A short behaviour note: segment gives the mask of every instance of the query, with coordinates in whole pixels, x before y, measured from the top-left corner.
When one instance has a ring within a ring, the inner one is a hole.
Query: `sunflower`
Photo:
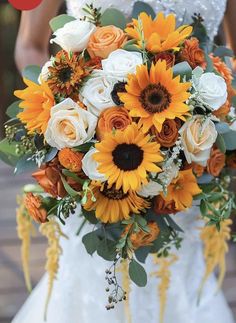
[[[193,196],[200,194],[202,192],[197,183],[196,178],[193,174],[192,170],[190,169],[186,170],[180,171],[178,177],[174,179],[168,188],[167,196],[162,195],[162,198],[167,202],[174,201],[176,209],[180,211],[184,210],[192,206]]]
[[[130,37],[138,40],[138,46],[143,47],[143,42],[145,42],[146,49],[152,53],[156,53],[173,49],[175,50],[179,50],[179,46],[192,32],[192,27],[187,25],[183,25],[176,29],[176,19],[174,14],[171,14],[165,17],[161,11],[154,20],[148,14],[143,12],[139,16],[138,20],[133,19],[133,23],[131,27],[127,27],[125,31]]]
[[[173,71],[171,68],[167,69],[166,61],[159,60],[156,64],[152,64],[150,71],[149,73],[147,65],[141,65],[137,67],[136,74],[130,74],[128,77],[128,83],[126,86],[127,93],[120,93],[119,95],[121,100],[129,111],[132,117],[140,117],[140,122],[143,126],[145,132],[149,130],[154,125],[159,133],[162,129],[162,125],[166,119],[172,119],[179,118],[185,121],[184,115],[188,115],[189,107],[184,102],[188,99],[191,94],[187,91],[191,84],[187,82],[183,83],[180,82],[180,76],[173,78]]]
[[[57,95],[65,97],[71,97],[77,99],[78,97],[78,92],[84,77],[85,77],[89,74],[88,69],[86,69],[84,60],[75,54],[71,54],[62,50],[57,53],[54,61],[52,66],[48,68],[49,72],[48,84],[52,91],[54,95]]]
[[[127,193],[129,189],[138,190],[142,184],[147,184],[147,171],[159,173],[162,169],[155,164],[163,160],[159,151],[160,145],[155,142],[150,142],[150,135],[145,135],[137,125],[133,123],[124,130],[117,130],[112,133],[106,134],[104,138],[101,142],[96,144],[96,149],[99,151],[94,154],[94,158],[98,163],[98,171],[103,174],[105,174],[109,185],[115,184],[115,188],[118,190],[123,188],[124,193]]]
[[[29,80],[24,79],[24,83],[28,86],[23,90],[18,90],[14,92],[14,95],[22,100],[23,100],[19,105],[20,108],[25,109],[17,115],[21,122],[25,124],[28,131],[30,133],[38,132],[40,134],[45,133],[50,116],[50,109],[54,106],[55,102],[54,101],[54,97],[46,82],[42,81],[42,84],[37,84]]]
[[[134,190],[128,190],[125,194],[122,189],[116,189],[114,184],[111,187],[106,183],[101,184],[97,182],[92,182],[89,187],[90,188],[90,192],[87,197],[87,202],[83,206],[85,210],[90,211],[95,210],[95,216],[99,219],[104,223],[113,223],[124,220],[129,218],[130,213],[134,213],[139,214],[141,210],[143,210],[150,207],[149,202],[138,196]],[[93,198],[91,197],[93,193]]]

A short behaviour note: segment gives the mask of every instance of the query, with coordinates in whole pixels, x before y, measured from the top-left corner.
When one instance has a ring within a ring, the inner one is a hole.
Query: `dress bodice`
[[[156,12],[163,11],[167,14],[172,12],[176,14],[177,18],[178,24],[184,24],[188,23],[192,21],[192,17],[194,13],[201,15],[204,20],[204,23],[207,29],[209,37],[213,39],[217,32],[225,12],[227,0],[160,0],[142,0],[150,5],[151,5]],[[93,2],[96,7],[101,7],[103,10],[109,7],[114,7],[122,11],[127,17],[131,15],[132,9],[134,4],[137,0],[94,0]],[[82,9],[86,3],[91,3],[86,0],[67,0],[68,10],[69,14],[78,18],[85,15]]]

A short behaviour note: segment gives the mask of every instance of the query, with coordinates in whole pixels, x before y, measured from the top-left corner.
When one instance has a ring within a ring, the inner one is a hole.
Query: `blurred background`
[[[16,200],[16,195],[20,193],[21,187],[26,183],[32,181],[28,174],[17,176],[12,175],[13,170],[9,167],[0,162],[0,323],[9,323],[14,315],[19,309],[26,299],[28,294],[24,282],[20,256],[20,243],[17,237],[15,216]],[[5,111],[8,106],[14,99],[12,90],[24,87],[22,83],[14,62],[14,48],[20,17],[20,12],[16,10],[4,0],[0,0],[0,139],[3,135],[4,131]],[[227,275],[224,284],[224,291],[228,301],[236,316],[236,294],[235,290],[236,284],[236,245],[231,244],[227,260]],[[31,270],[33,287],[44,273],[45,253],[45,240],[37,233],[32,242],[31,253]],[[220,42],[224,38],[222,34],[219,39]],[[214,323],[212,322],[200,322],[203,323]],[[63,7],[62,12],[66,10]]]

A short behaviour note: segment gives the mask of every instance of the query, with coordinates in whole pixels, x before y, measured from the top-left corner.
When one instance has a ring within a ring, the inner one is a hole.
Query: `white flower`
[[[214,110],[218,109],[226,102],[227,98],[227,86],[225,81],[222,77],[217,75],[214,73],[203,73],[198,80],[197,85],[195,82],[195,87],[199,95],[201,100],[208,105]]]
[[[206,118],[200,115],[197,115],[185,123],[179,131],[181,135],[181,140],[184,148],[184,152],[188,163],[195,162],[200,165],[205,166],[210,156],[210,152],[212,147],[216,140],[217,136],[217,132],[214,124],[210,118]]]
[[[235,121],[232,122],[230,126],[229,126],[231,130],[236,131],[236,118],[235,108],[233,106],[232,108],[231,106],[230,111],[228,115],[230,117],[234,120],[235,120]]]
[[[103,182],[106,181],[106,177],[105,175],[100,173],[97,169],[98,167],[98,163],[94,160],[93,155],[97,152],[96,148],[92,148],[86,153],[82,160],[82,168],[84,172],[89,178],[89,179]]]
[[[97,123],[97,118],[87,111],[79,107],[72,99],[68,98],[51,108],[51,116],[45,134],[45,140],[50,146],[55,147],[59,150],[66,147],[73,147],[78,146],[88,141],[93,137]]]
[[[158,183],[154,181],[150,180],[147,185],[142,185],[141,189],[138,192],[139,195],[146,198],[151,197],[157,196],[162,190],[163,192],[163,186]]]
[[[42,81],[46,82],[48,79],[50,75],[49,68],[50,67],[52,67],[53,63],[53,58],[54,60],[53,56],[51,59],[44,64],[41,70],[41,72],[38,78],[38,82],[40,85]]]
[[[115,105],[112,99],[111,95],[114,85],[116,82],[113,78],[107,77],[102,73],[98,75],[95,71],[95,73],[93,73],[91,78],[86,82],[84,86],[81,90],[81,97],[82,101],[86,106],[89,112],[96,116],[99,116],[102,111],[107,108],[111,107]]]
[[[87,47],[89,40],[90,36],[95,32],[96,28],[96,26],[89,22],[78,19],[67,23],[61,28],[55,31],[53,35],[56,37],[51,40],[51,44],[53,42],[57,44],[63,49],[68,52],[81,52]]]
[[[137,71],[136,70],[137,65],[139,65],[143,64],[142,54],[138,52],[131,52],[121,49],[117,49],[109,55],[107,59],[102,60],[102,66],[103,70],[106,74],[111,76],[115,78],[116,80],[121,81],[126,81],[129,73],[133,74]]]

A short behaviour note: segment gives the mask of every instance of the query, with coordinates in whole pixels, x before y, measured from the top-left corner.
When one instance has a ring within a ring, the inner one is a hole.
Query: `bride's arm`
[[[43,0],[41,4],[37,8],[30,11],[23,11],[22,13],[20,25],[16,43],[15,52],[15,59],[17,66],[20,72],[26,65],[32,64],[43,65],[47,60],[49,55],[48,50],[48,45],[50,34],[49,22],[57,13],[59,9],[61,4],[61,0]]]
[[[224,25],[226,33],[227,41],[230,46],[233,50],[236,55],[236,0],[228,0],[227,4],[227,8],[224,21]]]

